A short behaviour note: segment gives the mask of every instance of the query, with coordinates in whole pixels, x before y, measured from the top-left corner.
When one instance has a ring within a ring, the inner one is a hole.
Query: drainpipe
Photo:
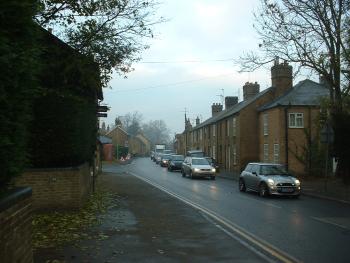
[[[289,161],[288,163],[289,157],[288,152],[289,154],[288,147],[289,149],[288,140],[288,110],[290,107],[290,105],[284,107],[285,126],[285,162],[287,172],[289,168]]]

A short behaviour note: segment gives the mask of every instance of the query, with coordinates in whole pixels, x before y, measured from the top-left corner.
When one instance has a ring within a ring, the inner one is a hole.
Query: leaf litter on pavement
[[[92,194],[84,207],[76,211],[59,211],[40,213],[35,214],[32,221],[33,229],[33,243],[34,249],[43,248],[50,248],[57,247],[66,243],[78,241],[84,239],[94,239],[101,240],[106,239],[109,237],[102,233],[93,236],[84,230],[94,225],[99,224],[104,213],[106,213],[110,207],[117,205],[113,203],[113,197],[112,193],[102,190],[99,188]]]

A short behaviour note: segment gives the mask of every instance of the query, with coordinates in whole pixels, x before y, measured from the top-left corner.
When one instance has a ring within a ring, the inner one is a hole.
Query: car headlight
[[[199,172],[200,170],[201,169],[195,168],[194,167],[194,172]]]
[[[297,186],[301,185],[300,184],[300,181],[297,179],[294,181]]]
[[[273,179],[268,179],[267,181],[269,185],[273,186],[275,182],[274,181]]]
[[[211,169],[212,172],[216,172],[216,169],[214,168]]]

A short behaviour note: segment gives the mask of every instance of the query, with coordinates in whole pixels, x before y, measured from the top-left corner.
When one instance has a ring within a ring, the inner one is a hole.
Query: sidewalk
[[[36,251],[34,255],[34,260],[39,263],[44,262],[54,263],[71,262],[253,262],[264,262],[262,259],[218,228],[198,211],[152,186],[128,174],[104,173],[99,177],[101,185],[114,194],[114,206],[101,219],[101,224],[87,231],[94,232],[93,236],[97,236],[101,238],[80,241],[77,247],[70,245],[61,248],[43,249]]]
[[[325,187],[325,180],[322,178],[311,178],[313,179],[301,180],[302,188],[302,194],[309,196],[330,200],[346,203],[350,203],[350,186],[347,186],[342,183],[341,179],[331,178],[327,179],[327,187]],[[225,171],[221,171],[218,176],[223,178],[237,181],[240,175],[234,175],[232,173]]]

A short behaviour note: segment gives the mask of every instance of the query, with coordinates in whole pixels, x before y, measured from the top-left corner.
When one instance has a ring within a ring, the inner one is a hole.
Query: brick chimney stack
[[[225,109],[227,109],[231,107],[232,107],[238,103],[238,97],[236,96],[228,96],[226,97],[225,98]]]
[[[254,83],[246,82],[244,86],[243,87],[243,100],[247,100],[253,97],[260,92],[260,85],[256,82]]]
[[[223,105],[219,103],[213,103],[212,106],[212,116],[214,116],[221,112],[223,109]]]
[[[292,88],[293,84],[293,69],[291,65],[290,66],[286,60],[282,63],[279,62],[279,58],[275,58],[274,64],[271,68],[271,73],[272,87],[276,87],[275,93],[275,97],[279,97],[285,93],[288,89]]]
[[[200,124],[200,120],[198,116],[197,115],[196,122],[196,126]]]

